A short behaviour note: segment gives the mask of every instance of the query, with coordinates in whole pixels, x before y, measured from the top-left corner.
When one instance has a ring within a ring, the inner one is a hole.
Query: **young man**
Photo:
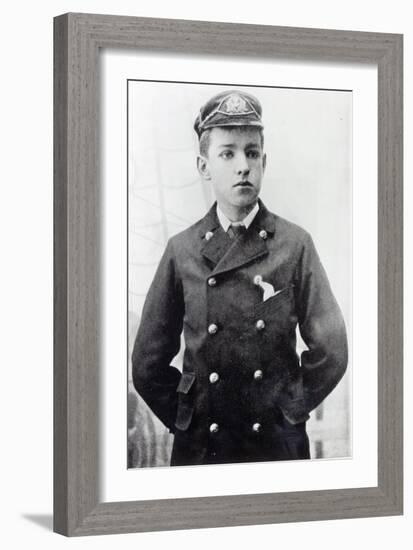
[[[134,383],[138,392],[164,424],[175,434],[171,465],[184,465],[311,458],[305,424],[311,410],[321,403],[343,376],[347,365],[347,341],[343,319],[310,236],[303,229],[268,211],[258,197],[266,164],[266,156],[263,151],[262,107],[255,97],[242,91],[231,91],[214,96],[202,108],[195,122],[200,148],[197,164],[201,178],[213,186],[217,201],[203,219],[169,240],[146,299],[132,357]],[[179,350],[182,329],[185,339],[183,373],[169,364]],[[296,350],[296,324],[308,348],[298,357]]]

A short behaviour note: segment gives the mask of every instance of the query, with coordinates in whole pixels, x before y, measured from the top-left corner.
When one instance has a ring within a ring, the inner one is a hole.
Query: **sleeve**
[[[172,242],[169,241],[156,272],[146,298],[132,354],[132,378],[136,390],[159,419],[173,432],[177,409],[177,396],[176,391],[181,375],[180,371],[169,364],[178,352],[180,347],[180,338],[183,324],[184,306],[182,284],[176,268]]]
[[[281,408],[287,419],[293,423],[301,422],[308,419],[308,413],[320,404],[335,387],[341,379],[346,371],[348,359],[347,336],[343,317],[332,291],[326,274],[310,236],[306,234],[302,247],[296,271],[295,282],[295,295],[300,333],[308,349],[301,354],[301,366],[298,370],[295,378],[290,381],[288,390]]]

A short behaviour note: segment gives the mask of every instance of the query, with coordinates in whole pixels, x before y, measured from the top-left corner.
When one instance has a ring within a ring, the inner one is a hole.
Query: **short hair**
[[[199,151],[202,156],[208,157],[208,153],[210,144],[210,135],[213,128],[210,128],[203,131],[199,139]],[[248,126],[225,126],[221,128],[229,130],[235,130],[242,131],[242,128],[249,129],[254,127]],[[260,136],[261,146],[262,150],[264,146],[264,137],[263,128],[258,127],[254,129],[256,129]]]

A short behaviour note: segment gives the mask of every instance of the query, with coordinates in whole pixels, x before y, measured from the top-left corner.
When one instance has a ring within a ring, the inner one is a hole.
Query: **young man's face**
[[[198,157],[198,168],[203,178],[211,181],[218,203],[225,214],[233,221],[240,219],[250,211],[256,203],[260,190],[266,163],[266,156],[263,152],[260,133],[256,128],[244,127],[227,129],[223,127],[216,127],[211,130],[208,155]]]

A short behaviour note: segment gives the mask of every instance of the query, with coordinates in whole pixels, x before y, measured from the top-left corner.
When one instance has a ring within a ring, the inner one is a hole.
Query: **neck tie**
[[[246,231],[246,227],[241,223],[234,223],[229,226],[228,230],[228,234],[232,240],[237,238]]]

